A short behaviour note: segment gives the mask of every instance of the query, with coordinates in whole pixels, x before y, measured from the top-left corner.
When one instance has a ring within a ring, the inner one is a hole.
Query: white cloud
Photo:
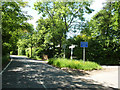
[[[23,1],[28,1],[28,5],[30,5],[30,7],[27,7],[22,9],[23,11],[27,11],[27,15],[31,15],[33,18],[33,19],[26,21],[29,23],[34,25],[34,28],[36,28],[36,21],[39,19],[40,15],[39,16],[37,11],[33,9],[34,5],[34,2],[35,4],[36,0],[25,0]]]
[[[85,14],[86,19],[89,20],[91,19],[91,17],[101,10],[103,7],[103,3],[107,2],[105,1],[107,0],[94,0],[90,7],[90,8],[95,10],[93,13],[89,14]]]

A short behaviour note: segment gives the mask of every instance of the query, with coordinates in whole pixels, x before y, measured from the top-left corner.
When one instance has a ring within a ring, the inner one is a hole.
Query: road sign
[[[81,42],[81,47],[88,47],[88,42]]]
[[[71,49],[71,60],[72,60],[73,48],[76,48],[74,47],[78,45],[72,45],[68,47]]]
[[[81,42],[81,47],[83,47],[83,62],[85,62],[85,47],[88,47],[88,42]]]
[[[64,50],[66,48],[66,44],[64,44],[63,46]]]
[[[78,45],[71,45],[73,46],[69,46],[69,48],[76,48],[74,47]]]
[[[64,50],[64,56],[63,56],[65,59],[65,49],[67,45],[68,44],[65,44],[62,46]]]
[[[71,45],[73,46],[69,46],[69,48],[75,48],[76,45]]]

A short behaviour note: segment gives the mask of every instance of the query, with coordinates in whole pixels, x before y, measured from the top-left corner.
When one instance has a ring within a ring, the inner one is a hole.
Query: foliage
[[[119,12],[120,2],[118,1],[114,2],[106,2],[105,7],[104,5],[104,9],[100,10],[97,14],[94,15],[92,19],[88,22],[87,21],[86,26],[81,32],[81,34],[79,38],[82,38],[84,34],[85,35],[85,39],[84,37],[83,40],[88,42],[88,48],[86,48],[86,57],[88,60],[92,60],[93,62],[93,60],[100,63],[101,64],[119,64],[120,56],[119,57],[120,46],[119,48],[120,42],[120,25],[118,24],[120,21],[120,17],[118,16]],[[90,39],[86,38],[89,37]]]
[[[74,60],[59,58],[53,58],[51,59],[50,59],[48,63],[61,68],[64,67],[66,67],[76,69],[85,70],[89,70],[102,69],[102,67],[96,63],[94,62],[87,61],[84,63],[83,64],[83,60],[77,61],[79,60]]]
[[[26,54],[28,56],[32,57],[32,53],[31,50],[27,51],[29,50],[25,50],[25,48],[31,48],[32,49],[35,44],[34,43],[35,41],[33,39],[34,34],[34,30],[33,25],[28,23],[24,23],[23,28],[24,26],[24,32],[22,32],[22,34],[23,36],[19,38],[18,43],[17,41],[18,51],[18,55],[25,55]],[[29,52],[29,53],[28,54],[28,52]]]
[[[88,42],[88,48],[86,48],[86,60],[92,61],[96,62],[100,64],[118,64],[120,59],[120,53],[119,55],[120,49],[120,12],[119,14],[120,8],[120,1],[110,2],[106,2],[103,9],[98,12],[98,13],[94,15],[90,21],[85,21],[84,16],[85,13],[91,14],[93,10],[90,7],[91,2],[85,1],[87,2],[56,2],[58,1],[52,2],[36,2],[34,5],[34,9],[39,12],[41,16],[36,23],[37,23],[37,27],[35,31],[32,24],[27,23],[26,20],[33,18],[31,16],[27,16],[22,12],[21,7],[25,7],[27,4],[27,2],[19,2],[15,1],[17,2],[2,2],[2,31],[3,29],[2,36],[2,52],[3,56],[9,54],[7,53],[13,54],[17,54],[22,55],[26,54],[28,57],[37,58],[41,58],[43,54],[47,54],[49,58],[57,57],[55,58],[62,57],[64,52],[63,48],[61,47],[65,44],[67,45],[65,50],[66,58],[70,58],[70,51],[69,46],[72,44],[78,45],[74,48],[73,52],[74,50],[73,56],[77,56],[77,60],[82,58],[82,49],[80,46],[80,41],[84,41]],[[71,31],[76,32],[76,28],[77,29],[81,30],[80,34],[71,38],[67,39],[67,32]],[[59,63],[55,63],[55,65],[62,67],[66,66],[64,65],[66,64],[60,64],[60,61]],[[79,64],[77,67],[71,64],[70,65],[72,65],[67,67],[78,68]]]
[[[18,55],[25,55],[25,48],[21,47],[18,47]]]
[[[15,1],[17,2],[2,2],[2,44],[3,50],[2,48],[3,55],[7,55],[6,54],[11,52],[9,51],[13,51],[13,54],[16,54],[17,52],[17,42],[23,31],[24,30],[22,24],[23,26],[24,21],[28,20],[29,18],[29,16],[25,16],[21,9],[21,7],[25,7],[27,4],[27,2],[19,2]]]
[[[3,56],[2,57],[2,66],[8,63],[10,59],[10,55],[8,54]]]
[[[54,18],[58,17],[56,21],[58,22],[60,20],[61,22],[61,20],[63,21],[66,28],[64,28],[68,31],[69,28],[73,26],[72,22],[73,23],[77,22],[76,19],[76,18],[82,21],[84,20],[84,16],[83,18],[84,13],[92,13],[93,10],[89,8],[91,2],[85,1],[87,2],[60,2],[56,1],[54,2],[36,2],[34,5],[35,8],[34,9],[38,11],[40,14],[41,12],[43,17],[47,17],[47,16],[51,18],[54,25],[55,25],[54,20]]]
[[[62,45],[66,43],[66,34],[73,26],[76,27],[73,23],[76,23],[76,25],[79,25],[78,21],[84,21],[84,16],[83,18],[84,13],[91,13],[93,10],[89,8],[90,4],[90,2],[59,2],[55,1],[57,2],[36,2],[34,5],[34,9],[40,13],[42,14],[42,18],[40,18],[37,22],[37,29],[36,27],[39,36],[37,37],[39,41],[38,43],[42,46],[44,46],[43,48],[47,49],[43,51],[53,51],[52,54],[52,56],[59,55],[62,53]],[[59,44],[59,48],[57,47]],[[50,47],[51,49],[51,50],[49,49]],[[77,19],[79,20],[76,20]]]

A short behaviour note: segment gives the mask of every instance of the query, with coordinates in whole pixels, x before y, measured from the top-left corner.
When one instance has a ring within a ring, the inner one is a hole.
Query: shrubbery
[[[8,54],[3,56],[2,57],[2,65],[4,65],[8,63],[10,58],[10,55]]]
[[[25,48],[21,47],[19,47],[18,50],[18,55],[25,55]]]
[[[79,60],[74,60],[59,58],[54,59],[56,58],[52,58],[51,60],[50,58],[48,64],[50,64],[61,68],[66,67],[76,69],[85,70],[89,70],[102,69],[102,67],[96,63],[95,62],[87,61],[84,63],[83,60],[77,61]]]
[[[32,57],[31,54],[31,48],[26,48],[25,50],[26,56],[32,58],[33,59],[37,59],[37,60],[42,58],[42,49],[36,48],[32,48]]]
[[[101,65],[118,65],[119,63],[120,58],[119,51],[120,53],[120,48],[118,49],[115,48],[119,48],[117,47],[116,46],[113,50],[113,47],[109,46],[111,47],[108,47],[96,40],[97,39],[92,38],[88,40],[85,40],[88,42],[88,46],[85,51],[86,53],[86,60],[93,61]],[[66,58],[70,58],[70,54],[71,56],[69,46],[73,44],[76,45],[77,45],[73,50],[73,56],[75,56],[78,60],[83,58],[83,49],[84,48],[80,47],[80,42],[82,41],[86,41],[81,37],[83,36],[79,37],[76,37],[75,35],[74,39],[70,39],[68,40],[69,44],[67,44],[66,53]],[[114,50],[116,49],[116,51]]]

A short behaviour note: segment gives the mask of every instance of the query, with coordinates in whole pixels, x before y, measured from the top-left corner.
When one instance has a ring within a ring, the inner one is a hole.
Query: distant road
[[[76,78],[73,76],[63,71],[53,67],[50,65],[44,63],[46,62],[42,61],[39,61],[27,59],[27,58],[22,56],[18,56],[12,55],[11,57],[13,58],[11,63],[7,68],[2,74],[2,86],[3,90],[5,89],[3,88],[39,88],[37,89],[42,88],[46,90],[48,90],[54,88],[69,88],[74,90],[83,88],[87,88],[91,89],[95,88],[99,88],[99,90],[113,90],[113,88],[102,86],[104,85],[98,84],[94,84],[95,81],[81,78]]]

